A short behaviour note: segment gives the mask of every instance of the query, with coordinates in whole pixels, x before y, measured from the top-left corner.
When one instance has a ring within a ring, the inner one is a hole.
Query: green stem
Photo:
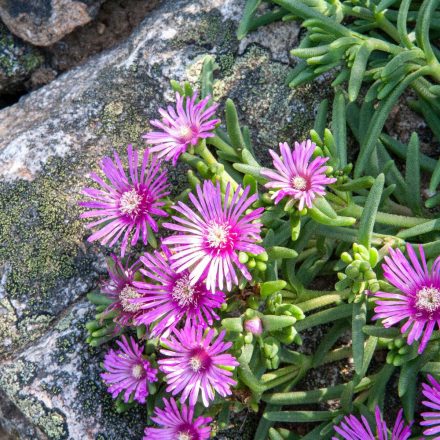
[[[305,404],[318,403],[339,398],[348,385],[349,384],[340,384],[335,386],[324,388],[307,391],[300,391],[280,393],[275,393],[263,396],[262,400],[268,403],[276,405],[288,405]],[[355,392],[360,392],[372,386],[373,382],[370,378],[363,378],[355,388]]]
[[[338,361],[352,356],[352,348],[350,347],[342,347],[331,351],[327,353],[323,360],[322,361],[317,367],[326,364]]]
[[[343,241],[345,242],[354,243],[358,241],[358,233],[356,229],[352,229],[345,227],[337,227],[318,224],[316,228],[316,232],[320,235],[322,235],[327,238],[331,238]],[[373,233],[371,243],[374,245],[381,246],[390,236],[382,234]]]
[[[195,151],[206,163],[208,165],[212,165],[216,166],[221,165],[214,156],[209,150],[206,145],[206,142],[202,142],[196,146]],[[220,175],[221,178],[230,183],[233,190],[237,190],[238,186],[237,182],[224,170]]]
[[[353,304],[343,304],[338,306],[337,306],[330,309],[324,310],[309,316],[305,319],[300,321],[295,324],[295,327],[298,331],[302,331],[312,327],[335,321],[339,319],[345,318],[352,315]]]
[[[218,136],[215,136],[211,138],[207,138],[207,143],[214,146],[215,147],[219,150],[231,155],[237,158],[237,160],[239,159],[237,155],[235,150]]]
[[[410,228],[424,223],[432,220],[431,219],[402,216],[393,214],[390,214],[378,211],[376,217],[376,222],[382,224],[398,227]],[[353,204],[352,204],[339,211],[338,214],[351,217],[360,218],[364,209],[363,207]]]
[[[334,294],[325,295],[302,302],[295,304],[299,307],[305,312],[326,306],[335,303],[340,303],[343,299],[348,297],[349,292],[350,291],[346,290],[343,296],[341,291]]]

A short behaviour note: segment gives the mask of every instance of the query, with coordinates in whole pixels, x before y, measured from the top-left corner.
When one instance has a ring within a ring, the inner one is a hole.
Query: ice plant
[[[161,131],[148,132],[143,136],[148,144],[154,145],[150,150],[158,154],[159,157],[165,157],[166,160],[172,160],[173,165],[175,165],[179,156],[189,148],[190,144],[194,146],[202,139],[214,136],[213,130],[220,119],[211,119],[219,104],[208,105],[210,99],[210,95],[197,102],[198,94],[197,92],[191,97],[185,97],[176,92],[176,107],[168,106],[167,110],[159,109],[162,120],[153,120],[149,122]]]
[[[173,269],[179,274],[190,268],[189,278],[192,285],[205,278],[208,289],[214,292],[217,287],[221,289],[225,286],[229,290],[238,283],[236,268],[250,281],[251,276],[245,265],[240,262],[238,256],[239,251],[260,254],[265,250],[255,243],[261,240],[260,235],[261,223],[257,222],[264,208],[259,208],[245,214],[246,210],[256,201],[258,196],[254,194],[249,197],[249,186],[243,191],[240,186],[233,193],[228,183],[223,200],[219,183],[215,185],[209,181],[204,181],[203,186],[197,185],[197,197],[190,192],[189,197],[194,206],[195,211],[180,201],[173,207],[182,217],[172,216],[176,224],[164,223],[167,228],[179,233],[163,240],[165,244],[172,246],[173,255],[171,257]]]
[[[151,363],[143,357],[143,349],[131,336],[129,340],[123,335],[122,340],[116,342],[121,349],[115,350],[111,349],[106,355],[104,361],[104,368],[107,372],[100,374],[108,387],[108,392],[115,398],[122,393],[124,401],[128,402],[131,396],[137,402],[144,403],[149,393],[148,388],[148,384],[157,381],[157,369],[152,368]]]
[[[166,375],[167,391],[175,395],[182,393],[180,400],[184,403],[189,397],[189,404],[194,407],[200,392],[204,406],[209,406],[209,401],[214,399],[215,391],[223,397],[232,393],[230,387],[236,385],[236,381],[230,377],[234,374],[230,370],[239,364],[235,358],[226,352],[231,347],[232,343],[223,341],[225,334],[224,330],[215,338],[215,329],[209,329],[204,335],[204,328],[192,326],[187,324],[182,330],[176,329],[168,339],[162,340],[163,349],[161,349],[161,354],[166,357],[158,361],[160,370]]]
[[[407,320],[401,329],[402,333],[408,332],[407,341],[409,345],[421,338],[418,352],[422,354],[436,325],[440,326],[440,257],[437,257],[429,272],[422,246],[419,246],[421,264],[413,248],[407,243],[408,260],[399,249],[390,249],[390,255],[385,258],[385,262],[382,266],[385,278],[402,293],[378,292],[374,295],[382,300],[376,300],[375,314],[374,319],[383,319],[383,326],[389,327],[401,321]]]
[[[107,268],[109,279],[101,284],[101,292],[113,301],[106,309],[109,312],[116,310],[119,314],[113,320],[123,326],[133,325],[133,318],[139,313],[140,305],[132,302],[133,298],[138,298],[142,296],[134,285],[134,281],[135,275],[142,265],[140,261],[136,259],[131,265],[128,258],[124,264],[116,255],[112,254],[107,260]]]
[[[215,292],[209,291],[203,281],[198,281],[194,284],[190,284],[190,273],[186,270],[178,274],[170,266],[171,253],[167,247],[163,245],[162,252],[147,253],[140,258],[144,266],[140,271],[147,279],[141,282],[135,282],[135,286],[142,295],[139,299],[135,300],[135,306],[141,310],[136,319],[136,325],[144,324],[148,326],[153,325],[151,336],[167,335],[182,320],[189,320],[192,325],[201,325],[205,327],[212,325],[214,320],[220,319],[214,310],[220,307],[225,299],[224,293],[219,291]]]
[[[428,374],[428,379],[431,385],[424,383],[422,384],[423,390],[423,394],[427,400],[422,402],[425,406],[431,409],[431,411],[420,413],[424,420],[420,424],[428,428],[423,431],[423,433],[428,436],[436,436],[432,439],[439,440],[440,438],[440,415],[440,385],[438,381],[434,379],[435,378]]]
[[[375,408],[375,416],[376,426],[374,430],[371,429],[366,418],[362,415],[360,419],[353,415],[345,416],[338,426],[334,426],[335,432],[340,435],[342,439],[349,440],[407,440],[411,435],[411,423],[408,427],[404,424],[403,415],[403,410],[401,409],[398,414],[391,436],[389,437],[386,424],[378,407]],[[332,440],[340,440],[336,437],[333,437]]]
[[[164,398],[164,409],[155,408],[155,415],[150,418],[159,426],[158,428],[148,427],[145,430],[144,440],[207,440],[210,436],[210,427],[207,425],[213,420],[209,417],[201,417],[194,418],[194,406],[188,406],[182,403],[180,411],[176,402],[172,397],[168,400]]]
[[[161,170],[161,161],[146,149],[143,154],[141,163],[139,164],[138,152],[133,150],[130,144],[127,148],[128,160],[128,175],[124,169],[119,156],[115,151],[113,160],[108,157],[103,158],[101,168],[108,181],[104,180],[93,172],[90,177],[102,188],[84,188],[83,193],[94,200],[90,201],[79,202],[81,206],[91,209],[81,214],[81,218],[99,217],[99,219],[87,225],[88,228],[100,227],[100,229],[91,235],[87,241],[99,240],[103,244],[114,245],[122,235],[121,255],[124,256],[129,239],[131,234],[131,245],[135,245],[140,237],[146,245],[150,227],[155,233],[159,229],[154,216],[164,217],[168,214],[162,209],[165,203],[162,199],[169,194],[166,172]]]
[[[273,164],[276,171],[265,169],[260,172],[270,181],[264,185],[267,188],[276,190],[272,196],[276,204],[286,197],[290,199],[286,202],[289,206],[298,200],[298,209],[301,210],[306,206],[312,209],[313,201],[317,196],[321,196],[325,194],[325,185],[333,183],[336,179],[327,177],[326,174],[327,167],[323,165],[330,159],[326,157],[317,157],[310,161],[316,146],[312,141],[308,140],[301,143],[296,142],[293,152],[287,143],[279,143],[280,149],[281,157],[272,150],[268,150],[273,159]]]

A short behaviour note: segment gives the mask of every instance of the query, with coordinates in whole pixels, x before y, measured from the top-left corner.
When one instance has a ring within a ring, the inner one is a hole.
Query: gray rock
[[[39,50],[24,42],[10,33],[6,26],[0,20],[0,95],[11,94],[17,93],[23,89],[23,82],[29,79],[34,71],[44,63],[44,56]]]
[[[94,18],[104,0],[0,0],[0,17],[12,32],[24,40],[38,46],[49,46],[57,41],[77,27],[86,24]]]
[[[81,187],[89,184],[87,174],[98,167],[101,158],[115,148],[122,153],[129,141],[142,148],[141,134],[150,128],[148,120],[157,115],[157,107],[173,97],[168,84],[169,79],[197,81],[203,57],[212,53],[218,65],[214,90],[222,104],[228,95],[236,101],[242,122],[250,126],[258,156],[266,161],[268,147],[274,147],[281,141],[304,137],[311,127],[317,104],[329,88],[323,83],[292,91],[284,84],[289,65],[275,60],[272,47],[263,47],[265,41],[240,48],[235,33],[244,1],[228,0],[167,0],[147,17],[127,42],[90,60],[0,112],[0,425],[4,431],[21,439],[139,439],[146,419],[142,408],[119,417],[111,408],[111,402],[98,376],[102,352],[87,348],[83,323],[92,316],[92,309],[83,298],[103,273],[103,256],[108,250],[85,242],[89,233],[78,218],[80,212],[77,203]],[[184,166],[170,169],[170,180],[176,193],[185,186]]]

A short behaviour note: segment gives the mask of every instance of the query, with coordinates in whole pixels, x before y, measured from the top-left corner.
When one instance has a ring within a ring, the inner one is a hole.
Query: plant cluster
[[[349,81],[348,93],[340,87],[333,101],[331,121],[326,100],[321,103],[308,141],[279,144],[279,152],[269,150],[271,167],[261,165],[255,157],[249,129],[240,125],[236,107],[230,98],[225,102],[224,125],[218,117],[218,104],[213,102],[214,59],[206,56],[201,74],[199,95],[189,84],[170,83],[176,94],[176,103],[158,111],[161,118],[150,122],[157,129],[144,135],[148,147],[139,151],[128,145],[126,158],[103,158],[101,175],[91,174],[96,187],[84,189],[83,218],[95,218],[88,226],[94,230],[89,239],[112,247],[120,244],[120,254],[108,258],[108,280],[87,296],[97,309],[96,319],[87,323],[88,341],[94,347],[117,339],[117,346],[105,354],[102,377],[120,412],[138,403],[146,405],[145,439],[205,440],[227,426],[230,414],[247,408],[262,415],[254,438],[277,440],[300,438],[284,424],[312,423],[304,439],[404,440],[422,433],[433,438],[440,432],[440,385],[435,379],[440,373],[440,221],[431,209],[439,202],[440,163],[421,153],[417,133],[406,146],[381,132],[386,119],[398,96],[411,84],[423,104],[435,108],[439,88],[428,81],[439,81],[437,53],[428,43],[426,25],[416,24],[416,34],[404,35],[409,17],[436,17],[436,2],[426,0],[412,16],[408,2],[402,2],[396,15],[387,13],[396,1],[355,5],[347,2],[275,0],[283,7],[257,16],[258,1],[248,1],[239,34],[276,19],[302,18],[308,33],[296,54],[308,60],[294,71],[293,86],[342,64],[336,85]],[[352,362],[354,372],[349,382],[314,390],[296,391],[295,386],[312,371],[336,361]],[[401,408],[390,431],[382,415],[388,384],[397,373]],[[187,190],[172,198],[166,174],[167,161],[174,165],[180,160],[189,166]],[[313,354],[300,352],[304,331],[319,327],[326,332]],[[422,422],[414,424],[419,374],[427,376],[422,390],[425,408]],[[361,153],[353,166],[348,159],[348,128]],[[421,172],[431,172],[429,199],[423,201]],[[337,409],[304,410],[300,407],[338,400]],[[363,79],[373,82],[362,105],[356,103]],[[404,176],[390,155],[406,157]],[[320,278],[335,285],[331,290],[316,289]],[[341,346],[337,341],[350,331],[352,344]],[[382,364],[374,355],[384,352]]]

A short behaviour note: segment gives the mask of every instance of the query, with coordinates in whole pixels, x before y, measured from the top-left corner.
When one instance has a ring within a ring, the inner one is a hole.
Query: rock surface
[[[279,48],[276,38],[256,38],[259,44],[239,45],[235,33],[244,1],[230,0],[165,0],[160,7],[150,13],[126,43],[96,57],[20,100],[17,104],[0,111],[0,254],[0,431],[19,439],[141,439],[146,410],[131,411],[125,415],[116,415],[98,375],[103,350],[91,350],[85,343],[84,323],[94,313],[83,297],[96,285],[103,272],[103,256],[108,250],[86,243],[88,233],[79,220],[78,202],[80,189],[88,184],[87,173],[98,168],[99,160],[114,148],[122,152],[129,141],[142,148],[141,134],[150,128],[148,122],[172,95],[168,83],[169,79],[197,81],[203,57],[212,53],[218,65],[214,86],[215,94],[222,104],[228,95],[235,100],[243,123],[249,125],[258,156],[267,160],[267,148],[276,146],[278,142],[304,137],[312,125],[316,106],[329,89],[325,84],[312,85],[293,91],[284,84],[289,65],[275,56]],[[176,192],[185,186],[184,168],[170,169],[170,180]],[[218,438],[249,438],[241,431]],[[285,28],[294,45],[298,31]]]
[[[22,83],[30,78],[32,73],[44,62],[44,56],[39,50],[24,42],[12,35],[5,25],[0,20],[0,95],[11,94],[15,93],[22,87]]]
[[[94,18],[104,0],[0,0],[0,17],[12,32],[24,40],[38,46],[49,46],[57,41],[77,27],[84,25]]]

